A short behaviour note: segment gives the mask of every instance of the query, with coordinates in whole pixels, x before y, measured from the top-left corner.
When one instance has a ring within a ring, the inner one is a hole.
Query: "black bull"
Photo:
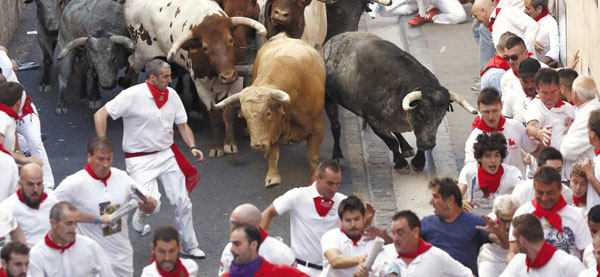
[[[332,158],[338,160],[343,159],[339,141],[341,127],[338,118],[338,104],[364,119],[371,128],[386,144],[393,153],[395,166],[402,173],[409,173],[408,163],[405,158],[414,155],[414,151],[402,136],[402,132],[414,131],[417,141],[417,153],[410,163],[414,171],[422,171],[425,164],[424,151],[435,147],[437,129],[444,117],[451,101],[459,102],[468,112],[477,113],[476,109],[455,93],[450,92],[440,84],[436,77],[413,57],[392,43],[366,32],[349,32],[332,37],[320,50],[327,68],[326,85],[326,111],[330,120],[334,143]],[[399,145],[403,153],[399,152]]]

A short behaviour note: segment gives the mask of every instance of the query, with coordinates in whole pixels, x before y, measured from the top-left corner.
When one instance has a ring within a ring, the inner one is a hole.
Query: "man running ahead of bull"
[[[197,258],[204,258],[205,254],[199,247],[193,226],[192,211],[192,205],[188,195],[196,185],[199,179],[198,173],[174,143],[173,136],[173,124],[177,125],[179,132],[192,153],[196,157],[198,162],[203,161],[203,154],[196,145],[193,133],[187,123],[187,116],[181,100],[176,92],[168,86],[171,81],[171,69],[168,63],[155,58],[146,64],[145,71],[148,76],[146,82],[124,90],[95,113],[94,118],[96,132],[99,137],[106,136],[107,119],[109,115],[114,120],[123,117],[123,137],[122,148],[125,153],[127,173],[149,192],[158,202],[155,214],[159,209],[161,195],[158,188],[157,179],[163,184],[166,195],[170,202],[176,206],[176,215],[175,224],[182,238],[182,253]],[[142,235],[150,233],[150,226],[145,224],[148,215],[138,209],[133,216],[132,223],[132,228]]]

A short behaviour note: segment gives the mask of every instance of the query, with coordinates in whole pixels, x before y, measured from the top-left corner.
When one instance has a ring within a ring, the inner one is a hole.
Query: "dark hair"
[[[494,105],[502,102],[500,93],[494,88],[490,87],[486,87],[488,88],[483,88],[477,98],[477,105],[479,106],[480,104],[489,105]]]
[[[510,49],[516,46],[521,46],[525,49],[526,49],[526,45],[524,41],[521,37],[517,36],[515,36],[510,38],[509,38],[506,43],[505,49]]]
[[[172,226],[170,225],[165,225],[157,228],[154,233],[152,242],[155,247],[157,243],[160,240],[165,242],[169,242],[175,240],[178,245],[180,243],[180,239],[178,231]]]
[[[536,9],[541,6],[542,8],[542,12],[548,10],[548,0],[531,0],[531,4],[534,9]]]
[[[492,151],[499,151],[503,161],[507,155],[507,145],[505,136],[499,132],[487,133],[485,132],[478,135],[475,142],[473,146],[475,159],[479,160],[484,156],[485,152]]]
[[[0,252],[0,257],[7,263],[11,262],[10,261],[11,255],[13,253],[21,255],[29,255],[29,247],[26,245],[20,242],[16,241],[12,241],[3,246],[2,250]]]
[[[560,85],[564,85],[570,90],[572,90],[572,84],[577,77],[578,77],[578,73],[574,70],[569,68],[565,68],[558,71]]]
[[[324,176],[326,169],[328,169],[335,173],[337,173],[341,171],[341,169],[339,165],[336,161],[332,160],[324,160],[318,164],[316,171],[316,172],[320,179]]]
[[[592,207],[588,212],[587,219],[588,217],[588,222],[599,223],[600,223],[600,205],[596,205]]]
[[[78,211],[78,210],[74,205],[69,202],[65,201],[62,201],[57,203],[51,208],[50,215],[50,219],[52,219],[56,222],[60,222],[62,220],[63,212],[65,208],[71,211]]]
[[[24,91],[23,86],[18,83],[14,82],[7,82],[0,85],[0,103],[10,107],[14,106],[17,102],[21,99],[23,91]]]
[[[114,145],[112,141],[109,138],[105,137],[95,137],[89,141],[87,148],[87,154],[91,156],[93,156],[94,152],[99,149],[108,150],[112,153],[114,153]]]
[[[595,110],[590,113],[590,114],[587,127],[596,135],[596,137],[600,138],[600,110]]]
[[[541,167],[545,165],[547,161],[552,160],[558,160],[563,161],[563,157],[559,150],[555,148],[551,147],[547,147],[540,151],[540,152],[537,159],[537,163],[538,167]]]
[[[514,218],[512,222],[514,231],[517,235],[525,238],[528,242],[533,243],[544,241],[544,235],[541,223],[539,219],[533,214],[526,213],[518,216]]]
[[[438,187],[439,189],[438,193],[441,195],[443,200],[447,200],[450,196],[454,196],[454,202],[460,207],[462,207],[462,194],[455,180],[450,178],[446,177],[444,178],[436,178],[432,179],[429,183],[429,188],[432,189]]]
[[[233,229],[235,230],[242,229],[245,233],[248,243],[249,244],[250,244],[254,241],[258,242],[257,243],[257,250],[258,250],[261,244],[262,238],[262,234],[261,234],[259,229],[251,225],[245,224],[243,224]]]
[[[534,176],[534,183],[541,183],[547,185],[555,184],[555,182],[557,186],[560,191],[562,188],[561,175],[554,168],[547,166],[546,166],[539,167]]]
[[[417,227],[421,228],[421,223],[417,215],[413,212],[409,210],[404,210],[399,212],[398,212],[393,216],[392,221],[396,221],[403,218],[407,221],[410,228],[412,230]]]
[[[338,209],[338,214],[340,219],[344,218],[342,217],[345,212],[357,211],[356,210],[360,211],[363,216],[365,215],[365,206],[361,199],[354,195],[351,195],[345,199],[340,202]]]
[[[535,82],[536,88],[539,88],[540,84],[554,84],[558,86],[559,86],[559,77],[558,73],[554,70],[549,68],[540,68],[535,75]]]
[[[7,81],[6,77],[1,73],[0,74],[0,85],[6,83]],[[0,70],[1,72],[1,67]]]

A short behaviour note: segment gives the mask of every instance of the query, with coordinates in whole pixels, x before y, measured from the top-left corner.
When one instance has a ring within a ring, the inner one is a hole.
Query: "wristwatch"
[[[201,150],[195,145],[190,147],[190,151],[196,149],[197,150]]]

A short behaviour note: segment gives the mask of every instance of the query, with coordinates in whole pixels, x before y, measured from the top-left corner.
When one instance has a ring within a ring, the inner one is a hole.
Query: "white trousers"
[[[420,16],[425,17],[426,13],[426,10],[429,5],[433,5],[440,10],[440,13],[433,18],[433,22],[439,24],[457,24],[466,21],[467,17],[466,13],[461,3],[457,0],[418,0],[419,8],[419,12]]]
[[[379,11],[379,15],[382,17],[393,17],[413,14],[418,11],[418,6],[416,0],[397,0],[392,2],[391,6],[381,6],[381,9]]]
[[[189,198],[185,185],[185,178],[175,159],[172,149],[168,148],[154,154],[126,159],[126,168],[129,175],[148,191],[150,195],[157,200],[158,204],[154,212],[156,213],[160,210],[161,196],[158,187],[157,179],[162,183],[166,196],[170,203],[176,207],[175,214],[175,225],[182,239],[183,248],[187,250],[198,247],[198,242],[193,227],[192,204]]]
[[[32,103],[31,105],[35,113],[24,116],[21,120],[17,120],[17,127],[18,141],[20,149],[23,153],[28,152],[33,156],[37,156],[42,159],[43,163],[42,169],[43,171],[43,175],[44,189],[49,189],[53,190],[55,185],[52,171],[48,157],[43,143],[41,139],[41,126],[39,117],[35,105]]]

